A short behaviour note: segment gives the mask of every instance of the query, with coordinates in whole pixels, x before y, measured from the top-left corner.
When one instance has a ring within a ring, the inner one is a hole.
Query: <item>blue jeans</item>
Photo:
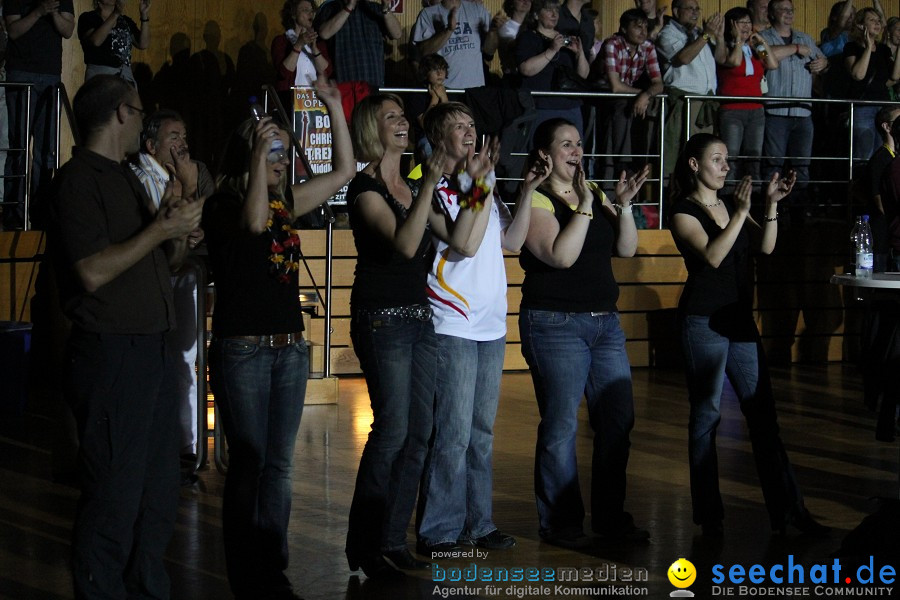
[[[634,423],[631,371],[625,348],[625,338],[616,312],[599,315],[527,309],[520,314],[519,323],[523,354],[531,371],[541,418],[538,433],[535,461],[535,489],[541,536],[548,537],[581,531],[585,512],[580,490],[576,456],[577,414],[582,397],[586,397],[590,424],[594,433],[593,444],[591,496],[592,528],[597,531],[623,518],[626,483],[626,471],[630,445],[629,435]]]
[[[685,360],[690,405],[689,448],[693,519],[696,524],[722,522],[724,512],[719,488],[716,446],[716,430],[720,420],[720,403],[724,380],[726,375],[738,399],[748,427],[755,461],[766,505],[774,528],[783,525],[788,517],[803,511],[802,495],[780,437],[771,384],[757,329],[748,310],[746,315],[718,318],[688,315],[681,319],[681,337]]]
[[[785,157],[804,157],[787,159],[788,166],[796,172],[797,182],[791,194],[792,198],[804,195],[809,179],[809,169],[810,161],[804,158],[811,156],[813,143],[813,126],[812,117],[794,117],[774,115],[766,115],[763,153],[767,157],[764,179],[768,180],[774,171],[780,171],[784,176]]]
[[[308,349],[304,341],[279,348],[272,348],[243,341],[225,338],[213,340],[210,350],[210,381],[228,443],[229,467],[225,482],[222,510],[226,565],[230,586],[237,597],[251,597],[264,591],[275,591],[291,587],[283,571],[288,565],[287,532],[291,509],[291,482],[294,448],[303,410],[309,367]]]
[[[728,179],[731,184],[748,174],[755,180],[760,179],[760,165],[759,158],[762,152],[766,117],[762,108],[747,110],[722,108],[719,111],[719,120],[720,136],[727,148],[729,156],[729,164],[731,168]],[[736,163],[736,156],[743,156],[740,163]]]
[[[505,349],[505,337],[490,341],[476,341],[454,336],[438,334],[438,368],[434,420],[434,439],[424,476],[418,532],[419,539],[428,545],[482,537],[497,529],[492,520],[492,465],[493,427],[497,409]]]
[[[373,415],[373,423],[361,457],[349,518],[346,552],[351,564],[379,552],[407,548],[406,532],[414,509],[431,431],[436,362],[436,341],[432,322],[397,316],[371,315],[365,311],[356,311],[351,326],[351,338],[367,383]]]
[[[875,118],[881,106],[861,105],[854,106],[854,120],[852,136],[854,145],[853,158],[867,161],[879,146],[883,143],[878,133],[875,123]]]
[[[45,179],[49,180],[56,159],[55,152],[56,121],[55,112],[55,85],[60,82],[60,76],[9,70],[7,74],[7,82],[33,82],[29,106],[26,88],[7,88],[7,110],[9,121],[9,148],[28,148],[28,141],[25,136],[27,111],[30,109],[32,146],[33,156],[30,177],[32,207],[37,193]],[[25,183],[24,176],[27,151],[8,152],[5,168],[5,186],[4,201],[13,203],[4,206],[3,221],[7,229],[21,227],[25,221]],[[33,207],[29,218],[35,219]]]

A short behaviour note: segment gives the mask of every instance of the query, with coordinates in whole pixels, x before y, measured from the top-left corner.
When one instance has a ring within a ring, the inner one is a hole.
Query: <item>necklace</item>
[[[567,195],[573,193],[573,191],[572,189],[566,190],[556,190],[554,189],[553,191],[558,194],[565,195]]]
[[[694,196],[690,196],[689,198],[696,203],[707,208],[714,208],[722,205],[722,199],[717,199],[717,201],[711,204],[708,204],[703,202]]]

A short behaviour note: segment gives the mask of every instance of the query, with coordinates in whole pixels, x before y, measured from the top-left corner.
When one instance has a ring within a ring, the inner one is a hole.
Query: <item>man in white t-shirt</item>
[[[485,85],[483,55],[490,58],[496,52],[499,41],[497,31],[501,20],[499,15],[493,23],[490,13],[482,4],[468,0],[443,0],[438,4],[423,8],[417,17],[411,36],[411,41],[415,45],[419,56],[437,53],[445,59],[450,67],[445,84],[448,89],[466,89]]]
[[[425,500],[417,533],[419,553],[432,558],[431,552],[453,550],[461,543],[491,549],[511,548],[517,540],[497,529],[492,520],[492,431],[498,403],[505,348],[507,301],[503,249],[518,251],[523,245],[530,221],[530,209],[517,210],[515,219],[493,191],[493,170],[500,144],[492,144],[475,156],[476,135],[472,113],[466,105],[454,101],[435,106],[425,114],[424,127],[437,160],[444,159],[443,171],[456,175],[443,177],[437,187],[429,221],[436,253],[427,283],[438,347],[438,365],[434,421],[434,440],[420,495]]]

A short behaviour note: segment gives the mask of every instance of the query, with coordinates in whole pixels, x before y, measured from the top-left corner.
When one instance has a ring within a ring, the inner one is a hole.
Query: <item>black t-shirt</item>
[[[889,47],[882,43],[877,43],[875,52],[871,56],[864,80],[858,81],[851,79],[850,84],[850,98],[865,100],[890,100],[887,83],[892,73],[893,61]],[[865,49],[858,42],[850,41],[844,46],[843,55],[844,60],[850,57],[856,57],[857,59],[863,55]]]
[[[744,226],[728,253],[718,267],[712,267],[685,242],[673,235],[676,246],[682,255],[688,272],[688,277],[679,302],[679,310],[682,314],[691,315],[712,316],[721,311],[730,311],[734,309],[749,314],[752,307],[752,292],[749,253],[749,235]],[[698,220],[711,241],[718,237],[723,231],[709,215],[696,203],[684,197],[673,206],[670,218],[680,213],[692,216]],[[734,207],[731,201],[723,200],[730,218],[734,213]]]
[[[426,279],[429,263],[426,259],[430,250],[430,234],[426,228],[414,258],[406,258],[395,250],[392,245],[373,229],[369,225],[361,215],[357,201],[360,195],[370,191],[381,195],[397,218],[398,225],[405,221],[408,211],[390,193],[384,185],[366,173],[358,173],[350,183],[346,194],[350,223],[357,251],[357,262],[351,297],[351,305],[354,310],[363,309],[385,308],[427,303],[426,288]]]
[[[538,91],[560,91],[560,84],[567,74],[577,74],[577,60],[574,52],[563,47],[552,60],[547,63],[542,70],[531,76],[522,76],[522,88]],[[516,40],[516,60],[518,65],[550,48],[553,41],[532,30],[522,28]],[[555,109],[567,109],[581,106],[581,101],[573,98],[557,97],[546,97],[536,96],[535,101],[536,108]]]
[[[94,46],[88,39],[88,32],[92,32],[102,25],[104,21],[97,9],[83,13],[79,16],[77,28],[78,36],[82,46],[85,64],[113,67],[130,66],[131,62],[132,45],[140,37],[140,30],[135,22],[130,18],[123,15],[119,16],[115,25],[100,46]]]
[[[111,246],[131,239],[147,227],[153,219],[149,209],[151,202],[140,182],[127,165],[115,162],[84,148],[76,148],[72,158],[60,170],[53,182],[54,194],[52,201],[50,236],[53,249],[51,253],[58,268],[63,309],[72,322],[85,331],[121,334],[151,334],[163,332],[175,327],[173,302],[168,260],[161,246],[155,248],[122,273],[93,292],[86,291],[74,273],[74,264]]]
[[[519,260],[525,274],[522,289],[522,308],[571,312],[588,312],[615,311],[619,292],[612,270],[611,260],[616,231],[601,207],[601,198],[595,197],[593,216],[590,222],[580,255],[570,267],[563,269],[553,267],[540,260],[526,248],[522,249]],[[552,203],[555,217],[562,232],[574,215],[573,209],[555,197],[547,190],[540,190]]]
[[[293,275],[288,282],[283,283],[270,273],[273,236],[268,230],[256,235],[239,228],[244,200],[232,194],[218,193],[207,199],[204,208],[203,223],[210,261],[216,281],[216,297],[213,318],[213,334],[220,337],[302,332],[303,326],[297,278]]]
[[[27,31],[16,39],[9,38],[7,52],[7,70],[12,70],[55,75],[61,75],[62,40],[53,23],[52,16],[49,14],[42,17]],[[7,17],[16,15],[24,17],[40,4],[40,0],[6,0],[3,4],[3,14]],[[74,18],[73,0],[59,0],[58,13],[66,13]]]

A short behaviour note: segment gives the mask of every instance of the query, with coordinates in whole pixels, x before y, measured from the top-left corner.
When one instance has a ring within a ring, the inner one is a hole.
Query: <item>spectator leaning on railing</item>
[[[715,53],[723,60],[726,49],[724,37],[724,21],[720,13],[714,13],[703,24],[702,30],[698,25],[700,9],[698,0],[675,0],[672,5],[673,18],[661,30],[656,43],[657,53],[661,64],[662,76],[668,98],[664,136],[664,174],[671,173],[685,137],[684,115],[685,95],[713,95],[717,86]],[[713,133],[715,102],[696,102],[692,104],[691,121],[691,135],[702,132]]]
[[[633,147],[632,140],[639,141],[644,140],[648,137],[631,131],[635,116],[645,120],[652,99],[663,91],[663,83],[655,46],[647,38],[647,19],[642,10],[630,9],[621,14],[619,32],[605,41],[603,45],[603,60],[599,59],[593,64],[600,83],[614,93],[635,94],[632,98],[615,99],[609,106],[609,110],[602,111],[606,118],[603,154],[626,155],[647,149]],[[616,158],[606,160],[602,176],[611,181],[626,165],[620,164],[628,159]],[[646,73],[650,83],[646,89],[637,88],[639,79]]]
[[[779,67],[769,71],[766,76],[768,87],[767,96],[777,97],[808,98],[812,95],[813,76],[829,68],[827,59],[808,34],[793,29],[794,7],[792,0],[771,0],[768,6],[769,20],[773,26],[760,34],[769,45]],[[789,157],[791,167],[796,173],[797,181],[791,194],[791,216],[798,219],[801,215],[809,179],[809,160],[803,160],[812,155],[813,129],[810,104],[802,102],[770,102],[765,104],[765,131],[763,147],[763,154],[766,158],[763,179],[767,179],[775,171],[784,172],[785,156]]]

